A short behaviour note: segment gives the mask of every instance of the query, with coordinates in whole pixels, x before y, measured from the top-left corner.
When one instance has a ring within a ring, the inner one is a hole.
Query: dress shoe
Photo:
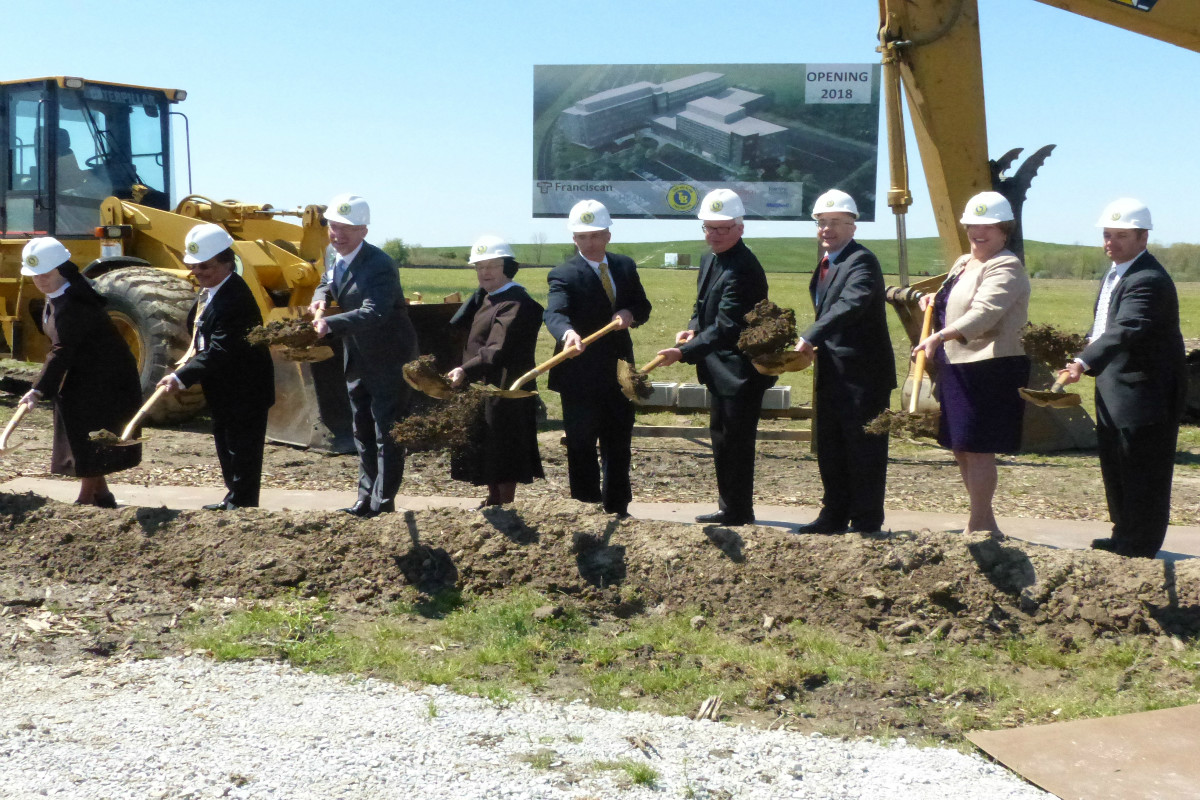
[[[363,518],[373,516],[369,500],[362,499],[355,502],[352,506],[340,509],[342,511],[351,515]]]
[[[227,510],[228,508],[226,501],[221,501],[221,502],[203,505],[202,508],[204,510]]]
[[[1112,538],[1106,537],[1094,539],[1091,543],[1091,548],[1108,552],[1117,552],[1117,544]]]
[[[373,508],[374,514],[393,513],[396,511],[395,500],[388,500],[381,503],[378,508],[374,509]]]
[[[115,496],[110,492],[104,492],[95,494],[92,501],[92,505],[100,508],[113,509],[117,508],[118,506]]]
[[[809,523],[797,526],[794,533],[799,534],[839,534],[847,532],[847,527],[843,524],[838,524],[819,518]]]
[[[731,526],[745,525],[754,523],[755,519],[753,515],[736,515],[726,511],[718,511],[713,513],[696,516],[696,522],[716,524]]]
[[[879,524],[872,525],[870,524],[865,524],[852,523],[847,530],[847,532],[865,535],[881,534],[882,526]]]

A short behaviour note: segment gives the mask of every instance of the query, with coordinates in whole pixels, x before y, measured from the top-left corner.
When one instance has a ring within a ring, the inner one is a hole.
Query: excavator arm
[[[886,71],[890,63],[898,71],[903,87],[947,264],[968,248],[965,236],[957,222],[959,212],[970,195],[993,188],[989,165],[977,0],[880,0],[880,46]],[[1200,4],[1192,0],[1036,0],[1048,5],[1195,51],[1200,51]],[[907,192],[906,171],[893,168],[890,198],[902,198]],[[903,150],[903,128],[892,124],[889,116],[889,147],[894,162],[897,150]],[[892,202],[895,213],[903,214],[905,209]],[[1006,4],[1017,5],[1016,0],[1006,0]]]

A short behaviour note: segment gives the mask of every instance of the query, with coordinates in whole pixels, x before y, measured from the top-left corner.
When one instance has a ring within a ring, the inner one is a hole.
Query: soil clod
[[[780,353],[793,347],[797,340],[795,313],[792,309],[782,309],[767,298],[754,305],[754,309],[744,316],[748,326],[739,336],[737,347],[749,358],[771,354]]]

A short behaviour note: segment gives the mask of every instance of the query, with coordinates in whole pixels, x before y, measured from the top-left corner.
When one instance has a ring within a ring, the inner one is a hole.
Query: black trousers
[[[631,441],[635,415],[633,404],[615,387],[589,394],[561,393],[564,430],[567,446],[568,473],[571,497],[582,502],[602,503],[606,512],[625,514],[632,497],[630,481]],[[599,462],[597,458],[597,444],[599,448]]]
[[[881,529],[884,519],[884,506],[889,438],[887,434],[875,435],[863,433],[863,426],[886,408],[890,392],[883,393],[865,409],[844,409],[831,394],[818,391],[815,423],[816,450],[819,470],[824,490],[819,520],[841,528],[849,524],[859,529],[872,531]]]
[[[382,503],[394,500],[402,481],[405,461],[405,451],[392,437],[391,430],[400,415],[406,412],[409,393],[406,385],[400,390],[371,392],[360,379],[347,382],[352,418],[352,427],[359,464],[358,501],[368,503],[372,509],[378,509]]]
[[[261,412],[239,413],[235,415],[213,415],[213,433],[218,458],[227,492],[224,501],[239,507],[255,507],[259,506],[262,468],[268,412],[265,408]]]
[[[1097,431],[1100,463],[1116,552],[1129,556],[1153,558],[1164,542],[1170,513],[1170,497],[1178,430],[1178,425],[1171,421],[1129,428],[1116,427],[1098,391],[1096,395]]]
[[[751,385],[732,397],[721,397],[710,393],[710,428],[718,490],[718,509],[730,516],[748,520],[753,518],[754,468],[757,430],[763,397],[768,386]]]

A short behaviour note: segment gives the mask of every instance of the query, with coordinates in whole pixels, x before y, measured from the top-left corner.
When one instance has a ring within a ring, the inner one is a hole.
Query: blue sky
[[[5,8],[4,79],[60,75],[187,89],[181,109],[190,118],[194,192],[284,207],[325,202],[337,192],[353,191],[372,202],[374,242],[396,236],[425,245],[463,245],[486,232],[525,242],[542,232],[551,243],[569,240],[562,220],[534,220],[530,212],[532,66],[539,63],[876,62],[876,0],[757,0],[751,3],[610,0],[606,3],[450,0],[435,2],[299,2],[107,3],[25,0]],[[1197,196],[1200,54],[1134,35],[1030,0],[980,0],[986,103],[991,154],[1054,143],[1059,147],[1040,172],[1024,210],[1027,238],[1066,243],[1098,244],[1094,222],[1106,202],[1118,196],[1140,196],[1155,214],[1155,242],[1200,241],[1193,199]],[[618,221],[613,233],[617,241],[699,238],[695,221]],[[909,236],[936,235],[915,145],[910,135],[914,206],[908,218]],[[800,222],[751,222],[747,236],[812,236],[813,225]],[[896,228],[881,198],[877,222],[860,226],[860,238],[891,238]],[[885,197],[887,169],[881,158],[878,195]]]

